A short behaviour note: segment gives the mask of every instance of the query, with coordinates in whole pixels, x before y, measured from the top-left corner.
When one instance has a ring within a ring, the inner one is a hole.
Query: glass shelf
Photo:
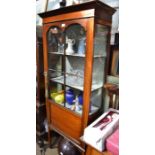
[[[80,54],[76,53],[72,54],[66,54],[58,52],[49,52],[47,53],[52,54],[59,55],[68,56],[81,57],[85,57],[85,54]]]
[[[72,54],[66,54],[66,56],[70,56],[79,57],[85,57],[85,54],[79,54],[76,53]],[[104,54],[98,54],[94,55],[94,58],[106,57],[107,56],[106,53],[102,53]]]
[[[94,55],[94,59],[95,58],[107,57],[106,53],[104,54],[98,54]]]
[[[89,115],[91,115],[98,111],[99,109],[100,108],[93,105],[91,105],[91,112],[90,110]],[[74,112],[81,115],[83,110],[82,109],[81,107],[79,110],[74,110]],[[72,108],[74,106],[72,106],[67,103],[65,104],[67,109],[69,109],[73,111]]]
[[[51,77],[51,81],[56,82],[62,84],[64,84],[64,76],[58,76],[60,77],[52,78]],[[83,86],[80,86],[72,83],[66,82],[67,84],[66,85],[73,88],[83,91]],[[98,89],[102,87],[103,87],[103,83],[99,84],[93,84],[92,87],[91,91],[93,91]]]
[[[70,56],[81,57],[85,57],[85,54],[81,54],[76,53],[72,54],[66,54],[66,56]]]
[[[64,55],[64,53],[56,52],[47,52],[50,54],[60,55]]]
[[[56,52],[47,52],[50,54],[60,55],[65,56],[70,56],[77,57],[81,57],[85,58],[85,54],[80,54],[76,53],[72,54],[67,54],[65,55],[64,53]],[[105,57],[107,56],[105,52],[104,54],[96,54],[95,53],[94,58]]]
[[[70,105],[66,102],[65,104],[63,103],[62,104],[55,103],[55,104],[59,105],[76,113],[76,114],[78,114],[78,115],[82,115],[82,112],[83,110],[82,110],[82,107],[79,110],[73,110],[73,107],[74,105]],[[99,107],[93,105],[91,105],[91,111],[89,112],[89,115],[91,115],[95,113],[99,110]],[[65,105],[65,106],[64,106]]]

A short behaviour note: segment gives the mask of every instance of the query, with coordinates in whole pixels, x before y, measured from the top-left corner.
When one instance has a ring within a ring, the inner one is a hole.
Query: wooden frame
[[[44,68],[46,95],[46,104],[47,114],[48,118],[49,130],[54,130],[58,132],[65,137],[69,137],[70,141],[76,144],[84,150],[84,144],[80,141],[80,137],[83,133],[84,129],[88,124],[89,122],[94,120],[100,113],[96,113],[91,119],[89,113],[89,109],[91,93],[92,79],[93,64],[94,44],[95,24],[97,20],[104,25],[108,26],[110,31],[111,27],[112,14],[116,11],[115,10],[101,2],[97,0],[93,1],[87,3],[61,8],[57,10],[39,14],[43,19],[43,36],[44,58]],[[82,116],[79,116],[67,109],[66,109],[59,105],[54,103],[50,100],[48,98],[48,58],[47,39],[46,34],[47,36],[48,29],[52,26],[57,26],[63,23],[67,25],[76,23],[80,23],[87,30],[86,35],[86,50],[84,79],[84,98],[83,111]],[[110,32],[109,33],[108,41],[108,45],[110,42]],[[50,133],[48,136],[50,142],[51,138]],[[109,44],[107,47],[107,52],[109,49]],[[60,117],[59,114],[60,114],[65,117]],[[105,73],[107,73],[107,69],[105,69]],[[67,117],[67,122],[66,120]]]
[[[43,76],[44,71],[43,60],[43,50],[42,37],[41,33],[42,31],[42,27],[38,26],[37,27],[36,44],[36,67],[37,71],[36,74],[37,82],[36,80],[37,85],[36,94],[36,131],[37,141],[43,138],[46,132],[43,124],[45,119],[46,119],[46,115],[45,100],[44,93],[45,95],[44,78],[44,74]]]
[[[110,75],[114,76],[119,77],[119,48],[116,46],[112,46],[111,51],[111,59],[110,64],[111,62],[110,66],[111,64],[110,69]]]

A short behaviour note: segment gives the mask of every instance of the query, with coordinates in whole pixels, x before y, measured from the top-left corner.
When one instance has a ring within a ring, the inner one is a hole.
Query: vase
[[[74,54],[75,53],[73,47],[74,43],[75,45],[75,40],[74,39],[70,39],[66,38],[67,47],[66,52],[66,54]]]
[[[73,92],[74,91],[70,89],[66,91],[66,100],[69,105],[73,105],[75,103],[73,101],[75,100],[75,96]]]
[[[78,54],[85,54],[85,42],[86,38],[82,38],[80,39],[79,39],[78,52]]]

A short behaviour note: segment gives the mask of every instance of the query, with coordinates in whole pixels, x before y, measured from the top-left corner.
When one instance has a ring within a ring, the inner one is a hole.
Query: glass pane
[[[91,104],[89,111],[90,109],[90,114],[92,114],[99,110],[99,109],[101,106],[103,98],[102,100],[103,96],[102,98],[102,88],[100,88],[92,92],[91,97],[91,99],[90,104],[91,102],[90,106]]]
[[[82,114],[83,98],[83,92],[77,89],[75,89],[70,87],[66,87],[65,96],[66,101],[65,106],[67,108],[77,113],[78,114]]]
[[[73,24],[69,26],[68,26],[65,31],[65,38],[66,42],[65,51],[65,81],[66,87],[65,96],[66,102],[65,104],[66,108],[67,108],[79,114],[83,113],[82,112],[83,99],[83,95],[84,75],[84,68],[85,60],[86,40],[86,33],[84,28],[79,24]]]
[[[83,91],[84,75],[84,63],[85,59],[80,57],[71,57],[67,56],[66,59],[66,85],[70,86],[72,87]]]
[[[64,62],[63,58],[64,60],[63,56],[59,55],[57,55],[49,53],[48,56],[48,70],[49,74],[48,74],[50,79],[48,80],[58,82],[62,84],[64,84],[64,65],[62,64],[64,64],[63,60]]]
[[[103,25],[96,24],[95,32],[94,45],[94,56],[101,56],[99,55],[104,56],[106,56],[106,51],[107,39],[108,31],[108,27],[107,27]]]
[[[59,55],[57,55],[49,53],[48,56],[48,70],[49,86],[49,98],[56,102],[57,103],[61,104],[64,103],[64,75],[63,60],[63,56]]]
[[[49,99],[50,99],[54,102],[60,105],[64,106],[64,97],[65,99],[64,94],[64,85],[62,85],[58,83],[52,81],[51,83],[50,81],[49,88]]]
[[[90,113],[94,113],[96,111],[100,108],[101,108],[103,101],[103,87],[105,80],[104,82],[105,72],[105,65],[107,53],[107,44],[108,28],[107,26],[96,24],[95,30],[94,47],[94,56],[93,65],[92,82],[92,89],[91,100],[91,104]]]
[[[66,33],[66,47],[65,52],[66,50],[66,55],[85,55],[86,39],[86,33],[84,28],[79,24],[74,24],[70,25],[68,28],[67,26]]]
[[[47,36],[48,52],[52,52],[56,53],[54,52],[63,53],[64,51],[64,35],[62,31],[57,27],[51,27],[48,32]]]
[[[57,27],[51,27],[48,32],[47,34],[48,52],[48,75],[49,95],[49,99],[50,99],[54,102],[64,106],[64,85],[64,56],[63,58],[64,50],[64,41],[63,32]]]
[[[105,57],[96,57],[98,58],[94,58],[93,66],[93,70],[92,77],[93,75],[92,80],[92,90],[94,90],[102,87],[104,83],[104,77],[105,63],[105,59],[106,61]]]

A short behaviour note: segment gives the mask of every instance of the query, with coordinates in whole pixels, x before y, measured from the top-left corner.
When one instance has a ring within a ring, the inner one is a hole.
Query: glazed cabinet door
[[[47,43],[47,56],[48,64],[47,62],[48,68],[48,99],[52,101],[52,103],[55,103],[71,111],[76,115],[81,116],[82,114],[84,87],[84,74],[85,70],[86,52],[86,33],[87,19],[83,19],[79,20],[75,20],[64,22],[59,22],[48,25],[47,36],[46,35]]]
[[[108,34],[109,30],[108,26],[101,25],[97,23],[94,28],[95,30],[93,36],[93,43],[89,38],[89,34],[87,34],[87,29],[89,29],[88,24],[88,19],[82,19],[80,20],[74,20],[70,21],[53,23],[48,25],[47,36],[46,35],[47,42],[48,78],[48,99],[57,104],[67,109],[80,116],[82,115],[83,109],[84,101],[88,100],[83,95],[85,91],[90,91],[89,101],[90,106],[89,107],[89,115],[96,113],[100,109],[103,102],[103,87],[105,80],[105,70],[107,54],[107,50]],[[90,90],[86,89],[87,86],[84,87],[84,82],[87,82],[87,78],[84,76],[92,76],[91,86]],[[89,60],[90,55],[88,45],[89,47],[91,43],[93,48],[91,54],[93,58]],[[92,65],[92,71],[88,72],[89,64]]]
[[[49,123],[52,127],[52,129],[56,128],[55,129],[64,135],[70,137],[68,138],[73,138],[76,143],[80,143],[79,139],[82,133],[82,122],[83,106],[84,102],[83,95],[85,90],[84,85],[84,79],[86,56],[86,46],[87,33],[86,29],[87,25],[87,19],[82,19],[80,20],[76,20],[61,22],[52,23],[45,26],[46,30],[46,44],[45,57],[47,57],[47,64],[46,62],[47,70],[47,83],[48,91],[47,100],[49,112],[49,118],[50,122]]]

